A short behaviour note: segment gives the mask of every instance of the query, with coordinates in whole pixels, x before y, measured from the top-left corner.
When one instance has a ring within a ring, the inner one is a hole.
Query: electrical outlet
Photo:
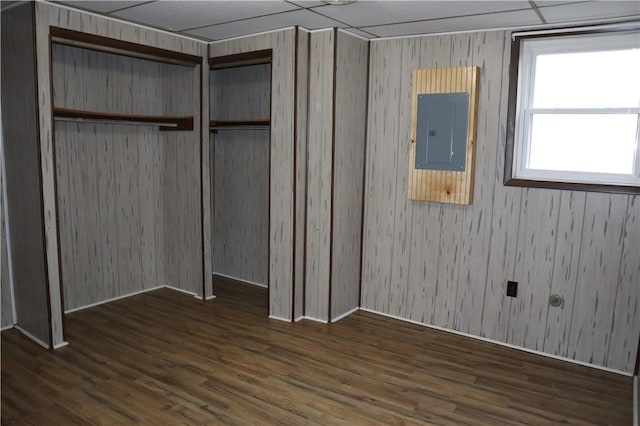
[[[507,284],[507,290],[506,292],[507,296],[512,297],[517,297],[517,292],[518,282],[514,281],[508,281]]]

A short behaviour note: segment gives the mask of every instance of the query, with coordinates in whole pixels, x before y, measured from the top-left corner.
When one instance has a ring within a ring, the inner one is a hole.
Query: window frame
[[[567,181],[559,180],[565,177],[558,177],[540,176],[543,174],[532,173],[526,177],[516,177],[514,172],[518,160],[515,155],[521,154],[517,151],[516,140],[521,135],[524,129],[518,129],[518,96],[519,78],[528,77],[532,74],[527,70],[524,76],[520,75],[519,69],[524,42],[536,39],[547,39],[565,36],[589,36],[621,33],[640,30],[640,21],[613,26],[593,27],[548,30],[528,33],[513,33],[511,37],[511,45],[508,104],[504,171],[504,178],[503,182],[505,186],[512,186],[546,188],[599,192],[634,194],[640,194],[640,185],[633,183],[623,183],[619,184],[609,183],[571,182],[569,175],[578,176],[593,176],[593,173],[566,172]],[[636,156],[636,168],[640,160],[640,151]],[[556,175],[563,175],[562,170]]]

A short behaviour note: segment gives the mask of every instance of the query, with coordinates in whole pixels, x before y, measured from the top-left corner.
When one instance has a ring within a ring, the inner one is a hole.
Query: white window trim
[[[529,154],[531,131],[530,125],[533,114],[625,114],[640,114],[640,108],[611,108],[607,109],[587,108],[532,108],[533,96],[533,76],[535,76],[535,57],[540,54],[567,53],[600,50],[617,50],[638,47],[637,39],[640,35],[637,31],[617,33],[550,37],[522,40],[521,49],[519,58],[514,141],[512,164],[512,178],[515,179],[569,183],[628,186],[640,186],[640,123],[636,132],[636,148],[633,174],[618,174],[531,169],[525,166],[529,163]]]

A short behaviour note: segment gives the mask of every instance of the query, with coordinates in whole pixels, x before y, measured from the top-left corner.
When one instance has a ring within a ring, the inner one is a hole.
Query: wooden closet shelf
[[[163,131],[178,130],[193,130],[193,116],[164,116],[124,114],[78,110],[54,107],[54,117],[56,120],[79,121],[95,122],[119,124],[144,125],[158,126],[159,130]]]
[[[267,129],[270,125],[270,119],[246,119],[244,120],[210,120],[210,130],[214,131],[222,129],[231,129],[235,128],[238,129],[248,128],[255,129]]]

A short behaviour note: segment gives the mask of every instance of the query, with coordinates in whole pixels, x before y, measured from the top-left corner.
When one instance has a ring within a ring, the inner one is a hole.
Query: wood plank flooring
[[[70,346],[54,352],[43,350],[13,330],[2,332],[1,424],[60,425],[195,424],[246,425],[318,425],[531,424],[631,425],[632,419],[632,382],[630,378],[529,354],[363,312],[356,313],[331,326],[306,321],[290,324],[267,319],[267,290],[218,279],[215,284],[217,299],[204,302],[171,290],[157,290],[66,315],[66,333]]]

